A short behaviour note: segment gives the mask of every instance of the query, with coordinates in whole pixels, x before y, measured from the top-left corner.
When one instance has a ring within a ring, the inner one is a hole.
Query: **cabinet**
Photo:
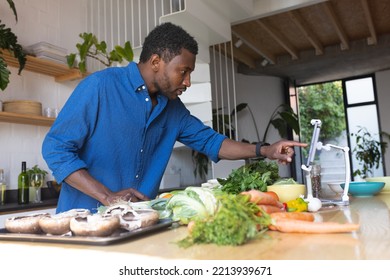
[[[71,69],[66,65],[42,59],[27,55],[26,57],[27,59],[26,64],[23,71],[30,71],[54,77],[56,82],[61,82],[74,80],[83,78],[87,74],[82,74],[79,70],[75,68]],[[13,113],[7,112],[0,112],[0,122],[5,122],[12,123],[33,125],[44,126],[51,126],[55,119],[53,118],[47,118],[47,117]],[[8,66],[19,68],[18,60],[11,55],[9,53],[7,50],[3,50],[1,55],[6,62]]]

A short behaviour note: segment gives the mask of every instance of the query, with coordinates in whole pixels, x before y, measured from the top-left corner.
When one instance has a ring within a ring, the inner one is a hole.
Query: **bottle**
[[[23,160],[22,165],[21,172],[18,177],[18,204],[27,204],[29,201],[29,180],[28,175],[26,171],[26,162],[24,161]]]
[[[5,203],[6,186],[6,183],[4,174],[4,170],[2,169],[0,169],[0,205],[4,205]]]

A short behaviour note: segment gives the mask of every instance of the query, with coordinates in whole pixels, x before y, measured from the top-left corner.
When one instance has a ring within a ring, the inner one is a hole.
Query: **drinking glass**
[[[43,185],[44,178],[43,174],[37,173],[32,173],[30,179],[30,187],[33,187],[35,190],[35,201],[34,199],[33,203],[39,203],[43,202],[40,200],[39,194],[39,190]]]

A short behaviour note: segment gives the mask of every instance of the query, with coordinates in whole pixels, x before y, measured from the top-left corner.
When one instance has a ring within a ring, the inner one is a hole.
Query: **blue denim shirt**
[[[222,142],[226,137],[217,133],[198,119],[191,115],[179,98],[170,102],[164,95],[158,95],[158,103],[153,109],[149,95],[136,63],[132,62],[126,67],[112,67],[95,73],[82,80],[67,101],[43,142],[42,151],[43,156],[57,181],[63,184],[57,208],[57,213],[76,208],[86,208],[95,211],[101,204],[96,200],[68,185],[63,180],[73,172],[83,168],[87,169],[92,176],[114,192],[122,189],[132,187],[153,199],[157,194],[162,177],[176,141],[180,142],[207,155],[215,162],[219,161],[218,154]]]

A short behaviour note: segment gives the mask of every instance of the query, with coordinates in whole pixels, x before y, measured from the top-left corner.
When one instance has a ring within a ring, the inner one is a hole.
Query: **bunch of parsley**
[[[233,194],[239,194],[240,192],[247,191],[252,189],[256,189],[262,191],[267,191],[267,186],[272,184],[276,181],[280,179],[278,165],[273,161],[266,161],[262,160],[250,164],[244,165],[237,169],[232,171],[226,179],[217,178],[218,182],[222,185],[221,190],[228,193]]]
[[[218,245],[230,245],[235,246],[244,244],[249,240],[259,236],[266,231],[271,221],[271,217],[253,203],[249,202],[249,196],[228,194],[220,191],[216,196],[218,200],[218,209],[216,214],[206,219],[202,219],[194,220],[194,225],[192,228],[191,234],[179,242],[180,247],[188,247],[195,244],[210,243]],[[256,215],[260,210],[263,215]]]

